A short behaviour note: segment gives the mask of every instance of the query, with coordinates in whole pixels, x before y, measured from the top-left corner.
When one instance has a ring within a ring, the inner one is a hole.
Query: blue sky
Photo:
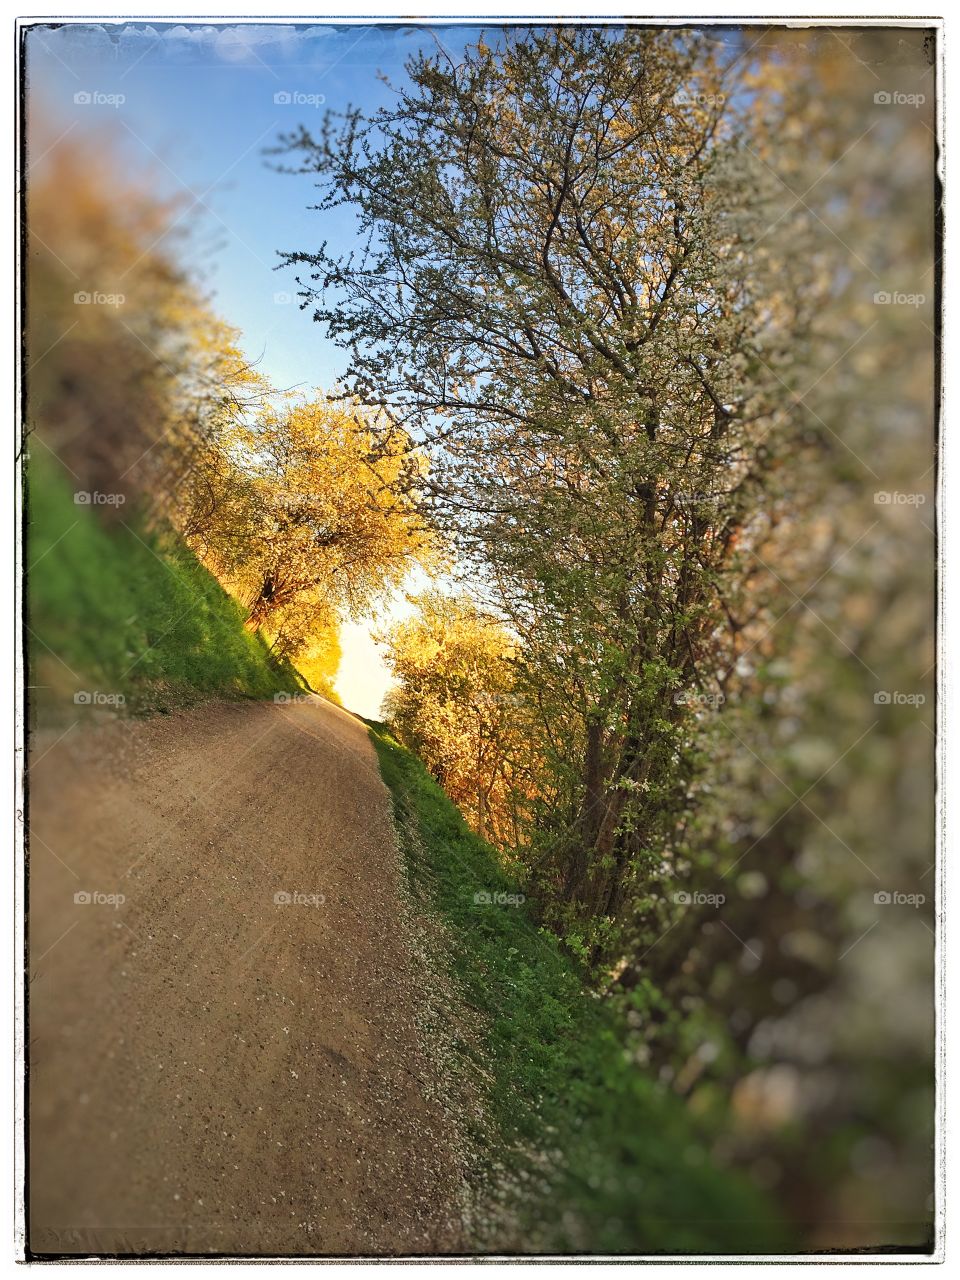
[[[76,24],[55,29],[36,27],[26,37],[30,103],[41,106],[56,132],[113,129],[133,162],[146,162],[168,189],[199,197],[196,260],[214,294],[219,313],[243,331],[248,351],[263,356],[264,371],[281,384],[330,385],[342,367],[342,355],[326,341],[321,328],[293,303],[274,302],[277,294],[294,294],[293,270],[275,271],[278,250],[316,248],[325,238],[334,247],[348,249],[353,241],[354,219],[349,209],[323,215],[307,208],[318,196],[311,177],[273,173],[263,152],[285,129],[318,123],[325,109],[341,110],[351,103],[370,110],[391,98],[377,72],[401,79],[403,61],[417,46],[434,42],[425,28],[358,26],[168,25],[124,24],[113,27]],[[437,32],[444,43],[469,38],[465,28]],[[92,103],[74,103],[76,93],[91,93]],[[274,101],[277,94],[291,96],[289,104]],[[96,98],[122,98],[118,105]]]
[[[391,92],[377,73],[402,81],[404,60],[419,46],[435,47],[435,36],[426,27],[353,25],[122,24],[33,27],[27,34],[28,105],[43,116],[53,138],[78,138],[112,129],[131,165],[150,169],[164,194],[178,192],[198,202],[186,220],[196,222],[192,259],[223,318],[243,331],[245,350],[278,386],[331,387],[344,366],[344,356],[296,302],[293,270],[275,271],[278,250],[315,250],[325,239],[334,250],[348,250],[354,241],[354,219],[349,208],[323,214],[308,209],[318,195],[310,177],[280,175],[269,168],[263,152],[285,129],[318,123],[325,109],[341,110],[350,104],[369,110],[390,100]],[[376,714],[389,678],[365,622],[345,626],[338,689],[346,705],[366,715]],[[451,50],[477,36],[476,29],[436,26],[435,35]],[[390,612],[404,611],[401,601]]]

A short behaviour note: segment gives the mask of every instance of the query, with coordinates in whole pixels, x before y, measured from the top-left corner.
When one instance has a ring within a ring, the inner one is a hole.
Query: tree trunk
[[[583,806],[574,833],[574,843],[567,860],[562,893],[563,900],[569,902],[581,897],[589,871],[589,852],[595,845],[602,815],[603,785],[601,774],[602,725],[598,719],[590,716],[586,726],[586,751],[584,765],[584,797]]]

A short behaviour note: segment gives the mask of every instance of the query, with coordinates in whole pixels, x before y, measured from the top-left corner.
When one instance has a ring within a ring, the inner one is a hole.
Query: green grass
[[[56,464],[39,450],[29,461],[26,509],[27,639],[35,706],[44,718],[75,713],[74,694],[80,690],[124,697],[127,711],[164,711],[209,697],[262,698],[303,687],[293,667],[274,664],[261,637],[244,630],[242,610],[176,535],[153,532],[126,505],[119,510],[120,519],[107,524],[93,507],[74,504],[72,484]]]
[[[448,939],[447,962],[466,1008],[461,1016],[477,1033],[460,1036],[458,1052],[480,1069],[467,1072],[472,1080],[485,1080],[484,1117],[467,1135],[477,1159],[475,1178],[492,1198],[510,1203],[509,1250],[605,1253],[765,1253],[786,1251],[795,1245],[776,1206],[739,1174],[716,1167],[682,1102],[625,1058],[623,1032],[606,1005],[586,990],[578,969],[553,936],[537,928],[524,905],[476,905],[476,892],[516,894],[519,890],[504,873],[493,850],[469,830],[459,812],[415,757],[396,743],[382,725],[370,725],[384,779],[392,794],[410,887],[418,904],[443,922]],[[478,1249],[496,1250],[496,1236],[479,1232]]]

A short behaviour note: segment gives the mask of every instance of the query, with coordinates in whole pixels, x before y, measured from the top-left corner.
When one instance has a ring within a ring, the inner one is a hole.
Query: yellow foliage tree
[[[252,422],[226,429],[194,472],[189,502],[181,513],[181,525],[191,543],[248,609],[248,626],[271,635],[276,652],[289,657],[310,651],[311,640],[326,635],[338,615],[359,615],[378,596],[400,586],[412,563],[428,563],[435,554],[433,539],[418,513],[409,474],[420,465],[405,432],[373,434],[368,416],[352,404],[319,400],[263,409]]]
[[[342,654],[339,633],[339,621],[335,613],[329,610],[326,619],[317,620],[309,637],[297,651],[296,660],[297,669],[313,690],[338,703],[340,699],[335,690],[334,685]]]
[[[532,738],[526,727],[523,703],[515,689],[512,663],[517,646],[502,624],[485,614],[466,596],[449,597],[433,590],[416,597],[417,614],[393,626],[386,635],[388,665],[397,682],[384,701],[384,713],[401,739],[417,752],[478,834],[503,848],[515,848],[519,842],[519,818],[528,801]]]

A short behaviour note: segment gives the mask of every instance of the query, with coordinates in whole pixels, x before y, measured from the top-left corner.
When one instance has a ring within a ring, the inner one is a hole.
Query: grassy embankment
[[[682,1102],[625,1057],[623,1033],[604,1004],[586,990],[576,965],[551,935],[538,930],[524,905],[475,902],[476,893],[518,895],[491,848],[470,831],[460,814],[415,756],[397,744],[381,724],[370,725],[383,776],[392,794],[410,888],[417,905],[444,924],[446,963],[464,1009],[446,1011],[452,1024],[473,1028],[454,1037],[463,1072],[481,1093],[483,1120],[472,1121],[467,1144],[476,1153],[475,1196],[491,1196],[495,1221],[497,1200],[508,1202],[509,1249],[611,1253],[759,1253],[784,1251],[794,1244],[776,1206],[739,1175],[716,1167]],[[504,1226],[503,1218],[492,1236],[481,1231],[476,1247],[490,1249]]]
[[[91,506],[75,504],[70,478],[38,447],[29,461],[26,509],[27,635],[35,706],[44,719],[83,712],[73,697],[79,692],[123,698],[128,712],[165,711],[210,697],[261,698],[302,689],[303,683],[291,665],[274,663],[262,638],[243,629],[243,611],[178,538],[153,532],[127,507],[120,508],[119,519],[106,524]],[[116,705],[101,698],[100,707]]]

